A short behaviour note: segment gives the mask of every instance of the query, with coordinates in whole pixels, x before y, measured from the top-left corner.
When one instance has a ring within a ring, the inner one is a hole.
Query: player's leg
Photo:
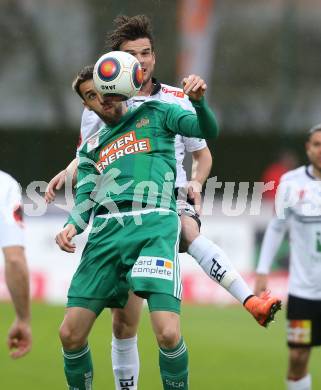
[[[161,376],[163,384],[163,389],[168,390],[175,388],[184,389],[188,389],[188,352],[184,341],[181,335],[180,326],[180,318],[179,314],[180,308],[180,300],[172,296],[165,294],[151,294],[148,301],[152,325],[159,347],[159,364]]]
[[[186,249],[189,254],[197,261],[207,275],[213,280],[217,282],[224,288],[246,308],[253,316],[260,325],[267,326],[274,318],[275,313],[281,308],[281,301],[277,298],[271,297],[266,292],[259,297],[255,297],[253,292],[242,277],[235,268],[225,252],[217,245],[199,233],[200,224],[197,214],[193,213],[193,208],[189,205],[187,209],[188,211],[187,215],[181,209],[181,221],[182,229],[180,249]]]
[[[308,365],[311,349],[312,348],[306,347],[299,347],[295,348],[290,346],[289,351],[289,357],[287,377],[287,390],[311,390],[312,384],[311,376],[308,371]]]
[[[119,256],[112,226],[104,224],[104,220],[94,218],[93,227],[84,250],[78,267],[72,279],[68,293],[67,312],[60,330],[60,335],[64,351],[65,370],[69,386],[73,389],[91,389],[92,377],[92,364],[87,339],[88,334],[95,320],[105,307],[124,307],[128,298],[128,287],[127,283],[119,281],[118,267],[118,260]],[[113,228],[117,233],[117,227]]]
[[[64,319],[61,325],[59,333],[63,348],[64,366],[65,373],[69,389],[87,390],[92,388],[93,372],[93,368],[90,350],[88,343],[88,336],[93,324],[96,319],[97,315],[93,310],[83,307],[67,307]]]
[[[213,280],[217,282],[234,296],[242,305],[246,299],[254,293],[252,291],[241,276],[234,267],[225,252],[217,245],[199,233],[199,226],[195,219],[182,213],[181,220],[182,229],[181,238],[187,251],[200,265],[206,274]]]
[[[181,336],[179,318],[181,293],[182,289],[178,256],[178,247],[180,231],[180,222],[178,216],[174,211],[162,216],[157,211],[141,215],[142,223],[142,229],[136,230],[133,239],[141,244],[137,250],[137,259],[127,276],[133,291],[146,298],[149,306],[154,331],[159,345],[159,365],[164,389],[180,388],[184,390],[188,388],[188,359],[186,346]]]
[[[312,347],[321,345],[321,301],[314,301],[289,295],[287,309],[287,339],[289,350],[289,360],[287,376],[287,390],[312,390],[312,380],[308,370],[308,365]]]
[[[130,292],[128,301],[124,309],[112,309],[112,326],[113,330],[112,341],[112,350],[111,354],[112,358],[112,363],[116,389],[120,390],[128,387],[132,390],[137,390],[139,371],[139,357],[137,343],[137,331],[143,305],[143,299],[131,292]]]

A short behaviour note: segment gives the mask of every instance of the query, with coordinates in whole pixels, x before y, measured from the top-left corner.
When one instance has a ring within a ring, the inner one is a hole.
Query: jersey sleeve
[[[184,110],[179,106],[174,104],[168,105],[165,121],[168,129],[176,134],[180,134],[186,137],[212,138],[216,138],[218,134],[218,125],[214,114],[207,104],[204,98],[199,101],[193,101],[192,103],[196,111],[196,115],[188,110]]]
[[[281,179],[280,184],[277,190],[275,201],[276,214],[269,223],[264,236],[256,272],[262,274],[268,274],[270,270],[275,257],[287,229],[287,221],[291,212],[289,207],[286,206],[290,204],[289,202],[293,193],[293,189],[292,182],[283,176]]]
[[[100,129],[104,124],[96,114],[92,111],[90,111],[86,108],[85,108],[82,114],[80,130],[80,134],[78,143],[77,148],[76,156],[78,157],[80,151],[84,146],[88,139]]]
[[[18,183],[11,177],[6,186],[3,186],[0,198],[0,248],[14,246],[24,246],[23,221],[23,215],[22,202],[21,189]]]
[[[268,274],[276,254],[283,239],[286,229],[286,220],[275,217],[269,223],[264,236],[256,272],[262,274]]]
[[[93,161],[87,153],[81,150],[79,154],[79,158],[77,178],[75,205],[73,208],[65,225],[69,224],[73,224],[79,234],[85,230],[88,225],[94,204],[93,193],[96,188],[99,176],[98,172],[96,169]]]

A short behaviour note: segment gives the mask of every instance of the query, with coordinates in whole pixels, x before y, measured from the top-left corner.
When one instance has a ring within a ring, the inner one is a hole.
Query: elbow
[[[10,269],[18,271],[25,269],[27,267],[27,263],[25,257],[23,253],[19,254],[11,254],[7,256],[5,256],[5,267],[8,269]]]
[[[216,139],[218,136],[220,132],[219,126],[218,126],[217,122],[215,122],[215,126],[211,127],[209,131],[207,131],[206,138],[209,139]]]

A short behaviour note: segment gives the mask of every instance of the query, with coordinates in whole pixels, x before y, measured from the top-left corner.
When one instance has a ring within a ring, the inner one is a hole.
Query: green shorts
[[[85,307],[99,314],[104,307],[122,308],[127,304],[129,288],[140,296],[148,299],[151,293],[167,294],[180,300],[182,291],[178,254],[178,248],[180,229],[180,223],[178,215],[171,211],[163,214],[158,211],[147,210],[142,213],[134,212],[126,212],[115,215],[96,216],[86,245],[82,254],[81,261],[73,277],[68,293],[68,307]]]

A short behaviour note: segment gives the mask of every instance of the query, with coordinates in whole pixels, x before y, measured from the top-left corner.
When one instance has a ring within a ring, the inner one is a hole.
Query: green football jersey
[[[78,233],[84,230],[89,221],[92,210],[97,215],[120,212],[130,204],[133,209],[140,209],[146,206],[165,209],[176,210],[176,203],[174,193],[176,166],[174,143],[175,134],[179,134],[189,137],[215,138],[218,133],[218,128],[214,113],[209,108],[204,99],[198,102],[192,102],[197,114],[184,110],[179,105],[162,103],[158,101],[150,101],[146,102],[136,109],[127,111],[118,124],[112,127],[108,125],[88,140],[80,152],[79,157],[76,198],[75,206],[67,222],[75,225]]]

